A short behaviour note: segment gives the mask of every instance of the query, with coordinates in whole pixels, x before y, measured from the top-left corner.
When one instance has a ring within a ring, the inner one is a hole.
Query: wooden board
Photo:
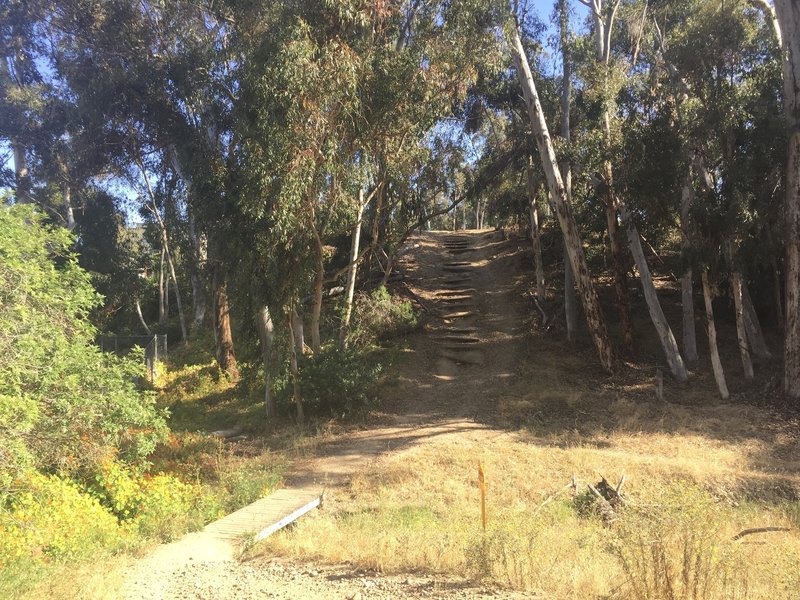
[[[204,532],[222,539],[240,539],[245,536],[254,535],[256,540],[261,540],[289,524],[320,505],[322,501],[322,495],[318,492],[301,489],[287,488],[277,491],[265,498],[259,500],[206,526]]]

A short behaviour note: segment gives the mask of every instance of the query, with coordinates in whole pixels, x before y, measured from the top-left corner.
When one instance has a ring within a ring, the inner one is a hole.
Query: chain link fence
[[[112,352],[122,355],[126,354],[132,349],[137,346],[144,348],[144,357],[146,374],[150,382],[154,381],[158,363],[166,360],[168,353],[168,339],[166,334],[155,334],[142,336],[128,335],[101,335],[97,337],[97,343],[103,352]]]

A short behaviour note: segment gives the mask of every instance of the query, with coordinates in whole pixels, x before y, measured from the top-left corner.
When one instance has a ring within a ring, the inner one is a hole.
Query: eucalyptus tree
[[[784,83],[784,108],[789,134],[785,189],[785,203],[784,208],[786,228],[785,235],[786,256],[785,261],[785,284],[784,371],[784,390],[787,396],[796,403],[800,403],[800,87],[797,83],[800,79],[800,5],[792,0],[774,0],[781,35],[783,56],[782,60]]]

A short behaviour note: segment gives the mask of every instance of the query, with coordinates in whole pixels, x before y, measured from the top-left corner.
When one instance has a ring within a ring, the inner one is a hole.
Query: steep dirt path
[[[402,262],[412,291],[427,306],[424,329],[410,338],[410,348],[395,367],[399,383],[384,390],[383,411],[367,429],[351,432],[319,447],[318,457],[296,464],[287,478],[287,487],[302,490],[325,488],[328,506],[343,502],[339,494],[354,473],[364,468],[381,453],[444,435],[496,436],[506,434],[492,426],[494,390],[516,373],[526,309],[520,286],[522,269],[513,247],[493,232],[429,232],[411,238],[413,249]],[[238,548],[200,534],[191,534],[175,543],[159,547],[154,553],[133,565],[126,575],[120,597],[133,600],[184,598],[281,598],[438,597],[447,598],[492,596],[492,591],[472,587],[462,581],[441,577],[365,577],[344,567],[300,568],[283,562],[243,564],[236,561]]]

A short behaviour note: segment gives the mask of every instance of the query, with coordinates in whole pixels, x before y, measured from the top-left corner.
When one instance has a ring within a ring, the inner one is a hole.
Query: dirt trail
[[[335,509],[339,494],[354,473],[365,468],[382,453],[444,435],[495,436],[508,434],[492,426],[494,388],[515,376],[527,308],[519,286],[522,282],[519,254],[495,232],[426,232],[409,240],[415,249],[406,255],[402,264],[412,291],[427,308],[424,330],[410,337],[410,348],[395,367],[400,382],[385,389],[382,412],[368,429],[349,433],[319,447],[319,457],[298,463],[287,477],[287,486],[305,490],[327,488],[328,501]],[[189,535],[175,543],[163,546],[128,569],[119,597],[134,600],[224,598],[358,598],[423,597],[427,598],[492,597],[493,591],[473,587],[460,580],[444,577],[369,577],[344,566],[300,568],[284,561],[241,563],[235,560],[239,549],[199,533]]]

